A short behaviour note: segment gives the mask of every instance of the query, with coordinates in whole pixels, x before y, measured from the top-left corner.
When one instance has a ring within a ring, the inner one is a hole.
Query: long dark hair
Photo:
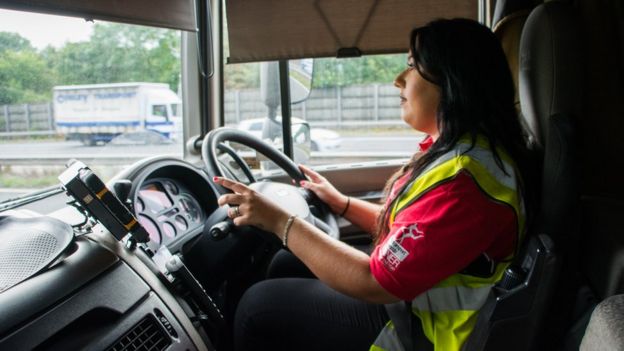
[[[407,186],[430,164],[440,156],[454,148],[459,139],[466,134],[471,136],[473,148],[478,135],[484,136],[488,142],[498,166],[505,171],[496,147],[502,147],[516,163],[521,180],[520,187],[525,204],[533,198],[526,190],[530,188],[529,182],[532,176],[522,173],[530,171],[530,155],[527,149],[526,138],[520,123],[514,103],[514,85],[507,61],[499,41],[490,29],[474,21],[466,19],[439,19],[412,31],[410,37],[410,47],[415,67],[422,77],[440,88],[440,102],[437,109],[437,122],[439,137],[426,153],[415,156],[390,179],[386,187],[386,194],[397,179],[409,172],[408,179],[379,215],[375,243],[380,242],[389,231],[389,217],[395,203]]]

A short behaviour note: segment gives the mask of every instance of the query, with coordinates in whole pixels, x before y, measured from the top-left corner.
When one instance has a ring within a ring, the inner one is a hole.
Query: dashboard
[[[188,290],[199,284],[193,279],[186,279],[183,273],[163,275],[152,255],[160,250],[182,255],[183,250],[196,257],[197,265],[184,270],[191,278],[200,274],[213,278],[212,271],[222,264],[221,257],[216,255],[227,242],[214,242],[202,234],[208,219],[218,208],[215,190],[203,168],[178,159],[164,156],[144,160],[124,170],[107,184],[109,189],[117,195],[122,203],[126,204],[149,234],[148,247],[152,253],[113,236],[102,222],[85,221],[72,231],[70,223],[79,223],[84,213],[73,207],[66,206],[52,213],[52,219],[68,229],[69,243],[58,257],[50,259],[52,263],[23,281],[0,294],[0,305],[5,306],[0,323],[0,350],[125,349],[136,334],[141,336],[146,344],[154,343],[154,350],[214,350],[212,342],[217,339],[219,329],[203,324],[202,335],[191,321],[195,313],[210,311],[198,302],[204,295],[188,295]],[[47,251],[50,233],[44,232],[39,240],[20,245],[28,250],[19,256],[19,262],[39,262]],[[37,218],[38,214],[26,211],[14,213],[25,218]],[[215,262],[206,268],[206,256]],[[219,276],[218,285],[228,277]],[[139,350],[144,348],[132,346],[128,350]],[[6,259],[7,250],[0,258]],[[18,258],[11,256],[12,263]],[[194,245],[198,240],[202,245]]]
[[[213,350],[215,345],[225,345],[223,310],[230,319],[242,290],[262,278],[273,254],[281,248],[281,242],[273,235],[249,226],[237,227],[235,233],[216,240],[207,230],[228,221],[226,208],[218,206],[217,197],[219,193],[203,168],[179,159],[163,156],[143,160],[124,170],[107,183],[108,188],[127,206],[148,233],[147,250],[141,245],[114,236],[102,222],[94,225],[86,220],[73,232],[70,223],[79,223],[84,214],[73,207],[66,206],[53,213],[69,230],[72,240],[65,250],[38,274],[0,294],[0,306],[7,306],[0,321],[0,350],[114,349],[127,343],[128,336],[150,329],[150,340],[164,340],[164,345],[156,350]],[[283,186],[268,182],[258,182],[258,191],[263,187],[269,193],[282,194]],[[39,259],[38,255],[26,255],[25,259]],[[303,208],[308,212],[308,205],[301,199]]]
[[[183,183],[179,180],[168,178],[156,178],[149,180],[140,186],[134,204],[134,208],[137,219],[149,234],[150,239],[148,246],[156,252],[160,246],[169,244],[202,226],[206,217],[206,213],[193,192]]]
[[[180,252],[181,248],[202,233],[206,221],[214,211],[218,208],[216,192],[203,169],[178,159],[164,157],[156,160],[149,160],[143,165],[138,165],[118,175],[110,184],[113,189],[115,181],[129,181],[132,185],[125,200],[132,204],[131,209],[137,219],[149,234],[148,248],[154,252],[166,247],[171,253]]]

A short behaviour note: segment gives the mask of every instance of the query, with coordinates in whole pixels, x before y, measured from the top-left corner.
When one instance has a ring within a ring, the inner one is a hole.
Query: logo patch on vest
[[[423,232],[418,229],[417,223],[416,223],[406,227],[401,228],[395,237],[388,240],[385,245],[381,248],[380,253],[382,262],[386,268],[390,271],[396,270],[400,263],[405,260],[410,253],[401,245],[406,238],[417,239],[423,236]]]

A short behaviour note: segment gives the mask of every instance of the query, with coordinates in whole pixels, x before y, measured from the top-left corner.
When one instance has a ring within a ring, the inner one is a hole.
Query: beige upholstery
[[[580,346],[580,351],[619,351],[624,350],[624,295],[615,295],[606,299],[599,304],[593,312],[588,326]]]
[[[230,56],[227,61],[231,63],[312,57],[328,57],[337,56],[340,49],[357,48],[362,54],[407,53],[409,43],[407,34],[414,28],[440,17],[461,17],[478,19],[478,2],[473,0],[390,0],[386,1],[366,0],[313,1],[307,0],[265,0],[259,1],[227,0],[225,8],[227,13]]]
[[[0,0],[0,8],[38,12],[49,14],[80,17],[92,20],[102,20],[185,30],[196,31],[196,24],[194,4],[194,0],[125,0],[121,1],[99,0]]]
[[[504,51],[511,71],[515,89],[515,102],[519,109],[518,81],[519,61],[519,50],[521,33],[525,22],[531,10],[520,10],[504,17],[496,23],[493,29],[494,32],[501,42]]]

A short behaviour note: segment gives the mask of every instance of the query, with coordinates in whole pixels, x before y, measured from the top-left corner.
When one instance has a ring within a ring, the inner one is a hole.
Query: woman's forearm
[[[370,233],[374,233],[376,228],[376,223],[377,217],[382,207],[381,205],[372,203],[371,202],[351,197],[349,201],[349,206],[344,216],[348,220],[355,225]],[[343,210],[346,206],[346,201],[343,208]]]
[[[369,265],[369,256],[364,253],[328,236],[310,224],[298,218],[291,226],[288,237],[288,247],[318,278],[332,288],[344,294],[373,303],[387,303],[399,300],[381,287],[371,273]]]

